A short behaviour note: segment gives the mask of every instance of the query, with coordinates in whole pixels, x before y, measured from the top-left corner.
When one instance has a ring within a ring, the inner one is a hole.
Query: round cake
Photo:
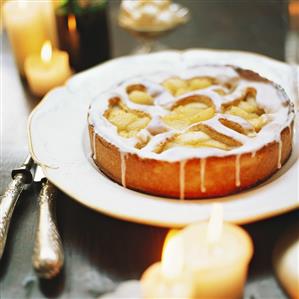
[[[217,197],[235,193],[258,184],[272,175],[287,161],[292,149],[294,107],[281,87],[252,71],[231,66],[215,65],[196,65],[192,67],[183,67],[179,70],[146,74],[120,82],[109,90],[95,98],[89,107],[88,118],[89,133],[93,159],[98,168],[110,178],[128,188],[156,195],[184,199]]]

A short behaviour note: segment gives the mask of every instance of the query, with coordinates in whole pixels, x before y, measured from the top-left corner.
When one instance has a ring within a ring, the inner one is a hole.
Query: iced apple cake
[[[88,114],[89,133],[93,159],[99,169],[113,180],[129,188],[152,194],[183,199],[192,198],[204,198],[228,195],[258,184],[274,174],[287,160],[291,152],[292,144],[294,109],[285,92],[276,84],[251,71],[231,66],[211,65],[184,67],[178,72],[161,72],[143,75],[123,81],[99,96],[91,103]]]

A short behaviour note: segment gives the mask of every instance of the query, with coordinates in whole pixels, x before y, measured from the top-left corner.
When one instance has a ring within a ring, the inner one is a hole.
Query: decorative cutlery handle
[[[3,195],[0,199],[0,260],[4,251],[7,235],[9,228],[10,223],[14,209],[20,194],[25,186],[25,178],[23,174],[17,174],[14,178],[10,183],[7,189]]]
[[[39,209],[38,214],[38,220],[35,239],[34,251],[32,260],[34,269],[41,278],[51,278],[55,276],[59,273],[64,261],[64,255],[61,240],[57,229],[55,208],[54,203],[54,197],[57,189],[49,182],[45,181],[42,186],[38,200]]]

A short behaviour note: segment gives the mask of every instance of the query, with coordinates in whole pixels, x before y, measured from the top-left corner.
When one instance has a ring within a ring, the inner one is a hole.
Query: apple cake
[[[147,74],[125,80],[94,99],[89,108],[88,117],[89,134],[93,159],[98,168],[111,179],[128,188],[156,195],[183,199],[217,197],[231,194],[258,184],[272,175],[287,161],[292,149],[294,107],[281,87],[252,71],[225,65],[196,65],[192,67],[184,67],[179,72],[171,71]]]

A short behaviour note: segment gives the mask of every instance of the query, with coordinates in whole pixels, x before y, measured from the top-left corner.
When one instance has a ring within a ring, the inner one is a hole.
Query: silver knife
[[[1,260],[4,250],[6,241],[10,223],[13,213],[15,207],[19,197],[25,186],[32,183],[32,175],[30,170],[34,164],[33,159],[28,155],[22,166],[12,171],[12,180],[8,186],[5,192],[0,198],[0,258]]]
[[[42,187],[38,199],[38,217],[35,238],[34,250],[32,260],[33,266],[39,277],[45,278],[49,279],[57,275],[60,271],[64,262],[64,257],[62,243],[58,231],[56,221],[55,203],[54,200],[56,189],[45,177],[41,167],[37,166],[34,178],[34,182],[41,182]]]

